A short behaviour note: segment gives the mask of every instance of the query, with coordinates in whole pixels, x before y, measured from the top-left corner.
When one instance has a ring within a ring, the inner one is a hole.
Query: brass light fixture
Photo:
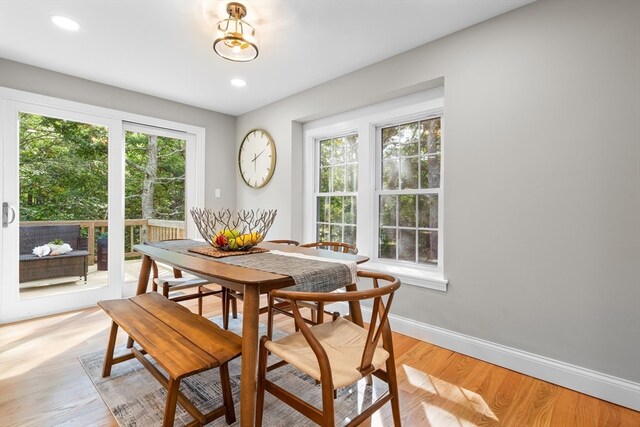
[[[218,38],[213,42],[213,48],[216,53],[227,60],[239,62],[247,62],[253,60],[258,56],[258,49],[255,40],[255,28],[242,19],[246,14],[246,9],[242,4],[235,2],[227,3],[227,11],[230,17],[223,20],[218,23],[217,27],[219,34]]]

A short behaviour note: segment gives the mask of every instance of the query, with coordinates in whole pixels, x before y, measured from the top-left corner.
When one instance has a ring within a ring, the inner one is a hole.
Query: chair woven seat
[[[330,361],[334,389],[338,389],[354,383],[364,376],[358,369],[361,363],[363,351],[366,343],[367,334],[366,330],[350,321],[340,317],[333,321],[316,325],[309,328],[325,350]],[[319,381],[321,380],[317,358],[301,332],[297,332],[276,341],[270,341],[265,344],[267,349],[282,359]],[[389,355],[380,342],[374,353],[372,364],[376,370],[383,368]]]

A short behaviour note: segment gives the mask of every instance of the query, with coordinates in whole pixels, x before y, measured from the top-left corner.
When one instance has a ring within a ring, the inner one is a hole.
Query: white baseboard
[[[393,331],[463,354],[537,378],[555,384],[629,408],[640,411],[640,383],[630,381],[567,363],[448,330],[395,315],[389,315]],[[345,314],[348,310],[346,303],[333,304],[331,308]],[[371,311],[363,306],[362,311],[370,316]]]

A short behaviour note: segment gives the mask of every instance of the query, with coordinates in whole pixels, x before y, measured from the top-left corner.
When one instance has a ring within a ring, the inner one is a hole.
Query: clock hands
[[[259,156],[265,152],[267,148],[265,148],[259,153],[254,155],[254,159],[253,157],[252,161],[254,164],[254,171],[256,171],[257,165],[256,167],[257,162],[256,161]]]
[[[255,162],[258,157],[265,152],[267,148],[264,149],[259,153],[255,155],[254,154],[254,159],[251,161]]]

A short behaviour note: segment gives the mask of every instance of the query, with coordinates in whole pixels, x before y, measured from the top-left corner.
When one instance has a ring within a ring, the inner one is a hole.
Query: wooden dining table
[[[259,319],[260,309],[260,295],[265,294],[274,289],[284,288],[295,285],[293,278],[287,275],[268,272],[251,268],[237,266],[221,262],[212,257],[206,257],[175,250],[165,249],[149,244],[134,245],[135,250],[143,254],[136,295],[147,292],[152,268],[152,260],[154,260],[244,294],[242,314],[242,337],[240,413],[241,426],[254,426],[255,410]],[[271,250],[303,254],[339,261],[353,261],[360,264],[369,260],[367,256],[347,254],[318,249],[263,242],[258,246]],[[354,302],[349,304],[351,315],[354,322],[362,325],[362,316],[359,303]],[[193,247],[206,245],[206,243],[193,240]],[[356,290],[356,283],[346,286],[346,290]],[[249,257],[252,255],[240,255]]]

